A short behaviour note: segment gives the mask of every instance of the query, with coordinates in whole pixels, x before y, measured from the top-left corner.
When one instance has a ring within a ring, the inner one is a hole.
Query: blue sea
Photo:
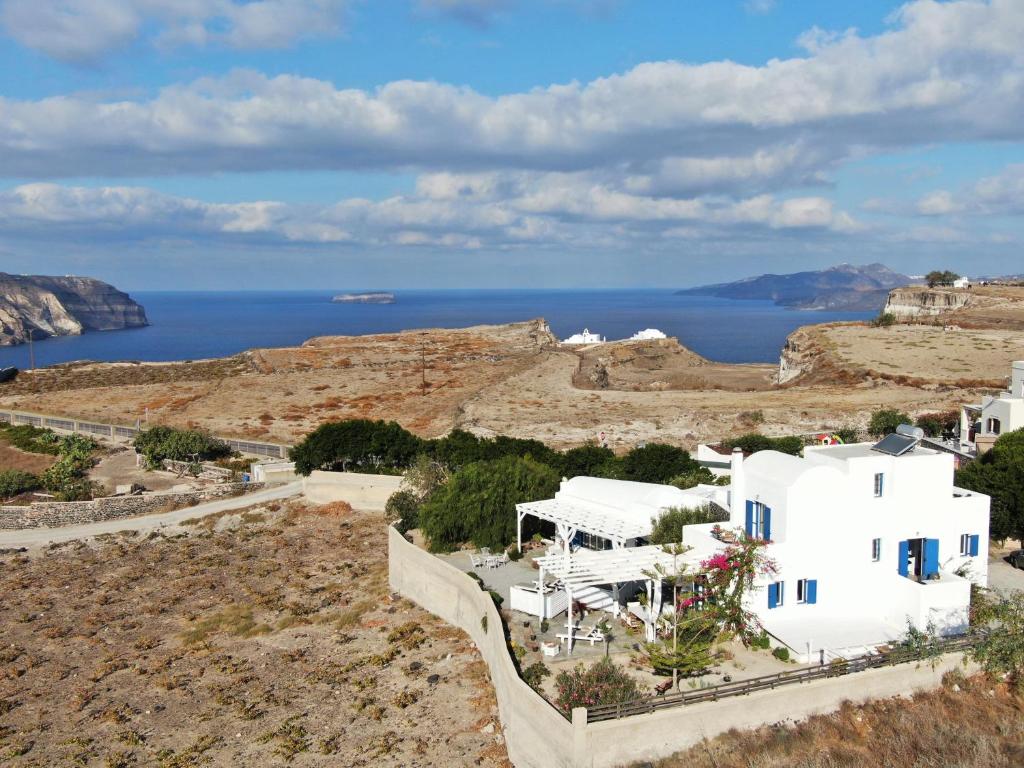
[[[297,345],[311,337],[321,335],[356,335],[434,327],[451,328],[545,318],[561,339],[587,328],[610,339],[627,338],[639,330],[653,327],[678,338],[686,346],[712,360],[735,363],[776,361],[787,335],[803,324],[868,319],[874,312],[797,311],[778,307],[768,301],[739,301],[710,297],[675,295],[670,290],[419,290],[396,292],[396,303],[388,305],[331,303],[335,291],[244,292],[133,292],[131,296],[145,307],[151,325],[147,328],[90,333],[35,342],[36,366],[79,360],[181,361],[231,355],[250,348]],[[0,366],[29,367],[29,348],[25,345],[0,348]]]

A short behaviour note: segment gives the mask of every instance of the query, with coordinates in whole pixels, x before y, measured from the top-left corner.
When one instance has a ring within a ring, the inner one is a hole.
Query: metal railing
[[[763,690],[853,674],[867,670],[934,658],[943,654],[967,650],[976,644],[982,636],[975,634],[934,642],[918,648],[897,648],[888,652],[837,660],[822,666],[758,677],[736,682],[689,691],[649,697],[619,704],[599,705],[587,709],[587,722],[597,722],[653,712],[657,710],[746,695]]]

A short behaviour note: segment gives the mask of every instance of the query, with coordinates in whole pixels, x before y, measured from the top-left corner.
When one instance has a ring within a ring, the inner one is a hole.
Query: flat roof
[[[807,455],[813,454],[845,460],[857,458],[875,458],[892,455],[873,450],[873,446],[877,443],[859,443],[855,444],[812,447],[807,451]],[[902,456],[920,455],[924,454],[931,455],[936,455],[940,452],[920,445]]]

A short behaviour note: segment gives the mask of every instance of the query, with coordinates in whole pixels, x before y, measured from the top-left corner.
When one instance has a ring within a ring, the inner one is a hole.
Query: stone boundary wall
[[[198,477],[208,479],[230,479],[234,473],[232,470],[207,462],[200,462],[200,469]],[[168,471],[183,474],[190,474],[191,463],[168,459],[164,459],[162,463],[164,469]]]
[[[939,687],[946,672],[966,666],[963,654],[955,653],[916,664],[910,663],[720,700],[659,710],[652,713],[588,724],[585,709],[575,709],[571,724],[518,677],[506,647],[499,616],[489,596],[466,574],[410,543],[393,528],[389,526],[389,576],[392,589],[462,630],[473,639],[490,670],[510,759],[517,768],[607,768],[662,759],[733,729],[750,729],[777,722],[793,722],[837,710],[845,700],[858,704],[873,699],[903,696]],[[480,622],[486,616],[487,630]],[[968,673],[977,669],[967,664]]]
[[[0,506],[0,529],[52,528],[146,515],[192,506],[211,500],[262,488],[264,484],[250,483],[226,483],[206,489],[189,492],[107,497],[81,502],[35,502],[26,506]]]

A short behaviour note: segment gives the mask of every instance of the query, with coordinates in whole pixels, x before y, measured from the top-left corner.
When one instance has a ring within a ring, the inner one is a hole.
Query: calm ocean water
[[[251,348],[295,345],[315,335],[363,334],[431,327],[459,327],[545,318],[560,339],[587,328],[610,339],[626,338],[644,328],[658,328],[705,357],[722,362],[775,362],[787,335],[802,324],[869,318],[872,312],[830,312],[785,310],[767,301],[741,301],[695,296],[677,296],[666,290],[569,291],[565,290],[483,290],[396,292],[397,303],[389,305],[331,303],[332,292],[132,292],[132,296],[144,306],[151,324],[148,328],[85,334],[81,336],[46,339],[34,344],[37,367],[75,360],[187,360],[229,355]],[[0,349],[0,365],[29,366],[28,345]]]

